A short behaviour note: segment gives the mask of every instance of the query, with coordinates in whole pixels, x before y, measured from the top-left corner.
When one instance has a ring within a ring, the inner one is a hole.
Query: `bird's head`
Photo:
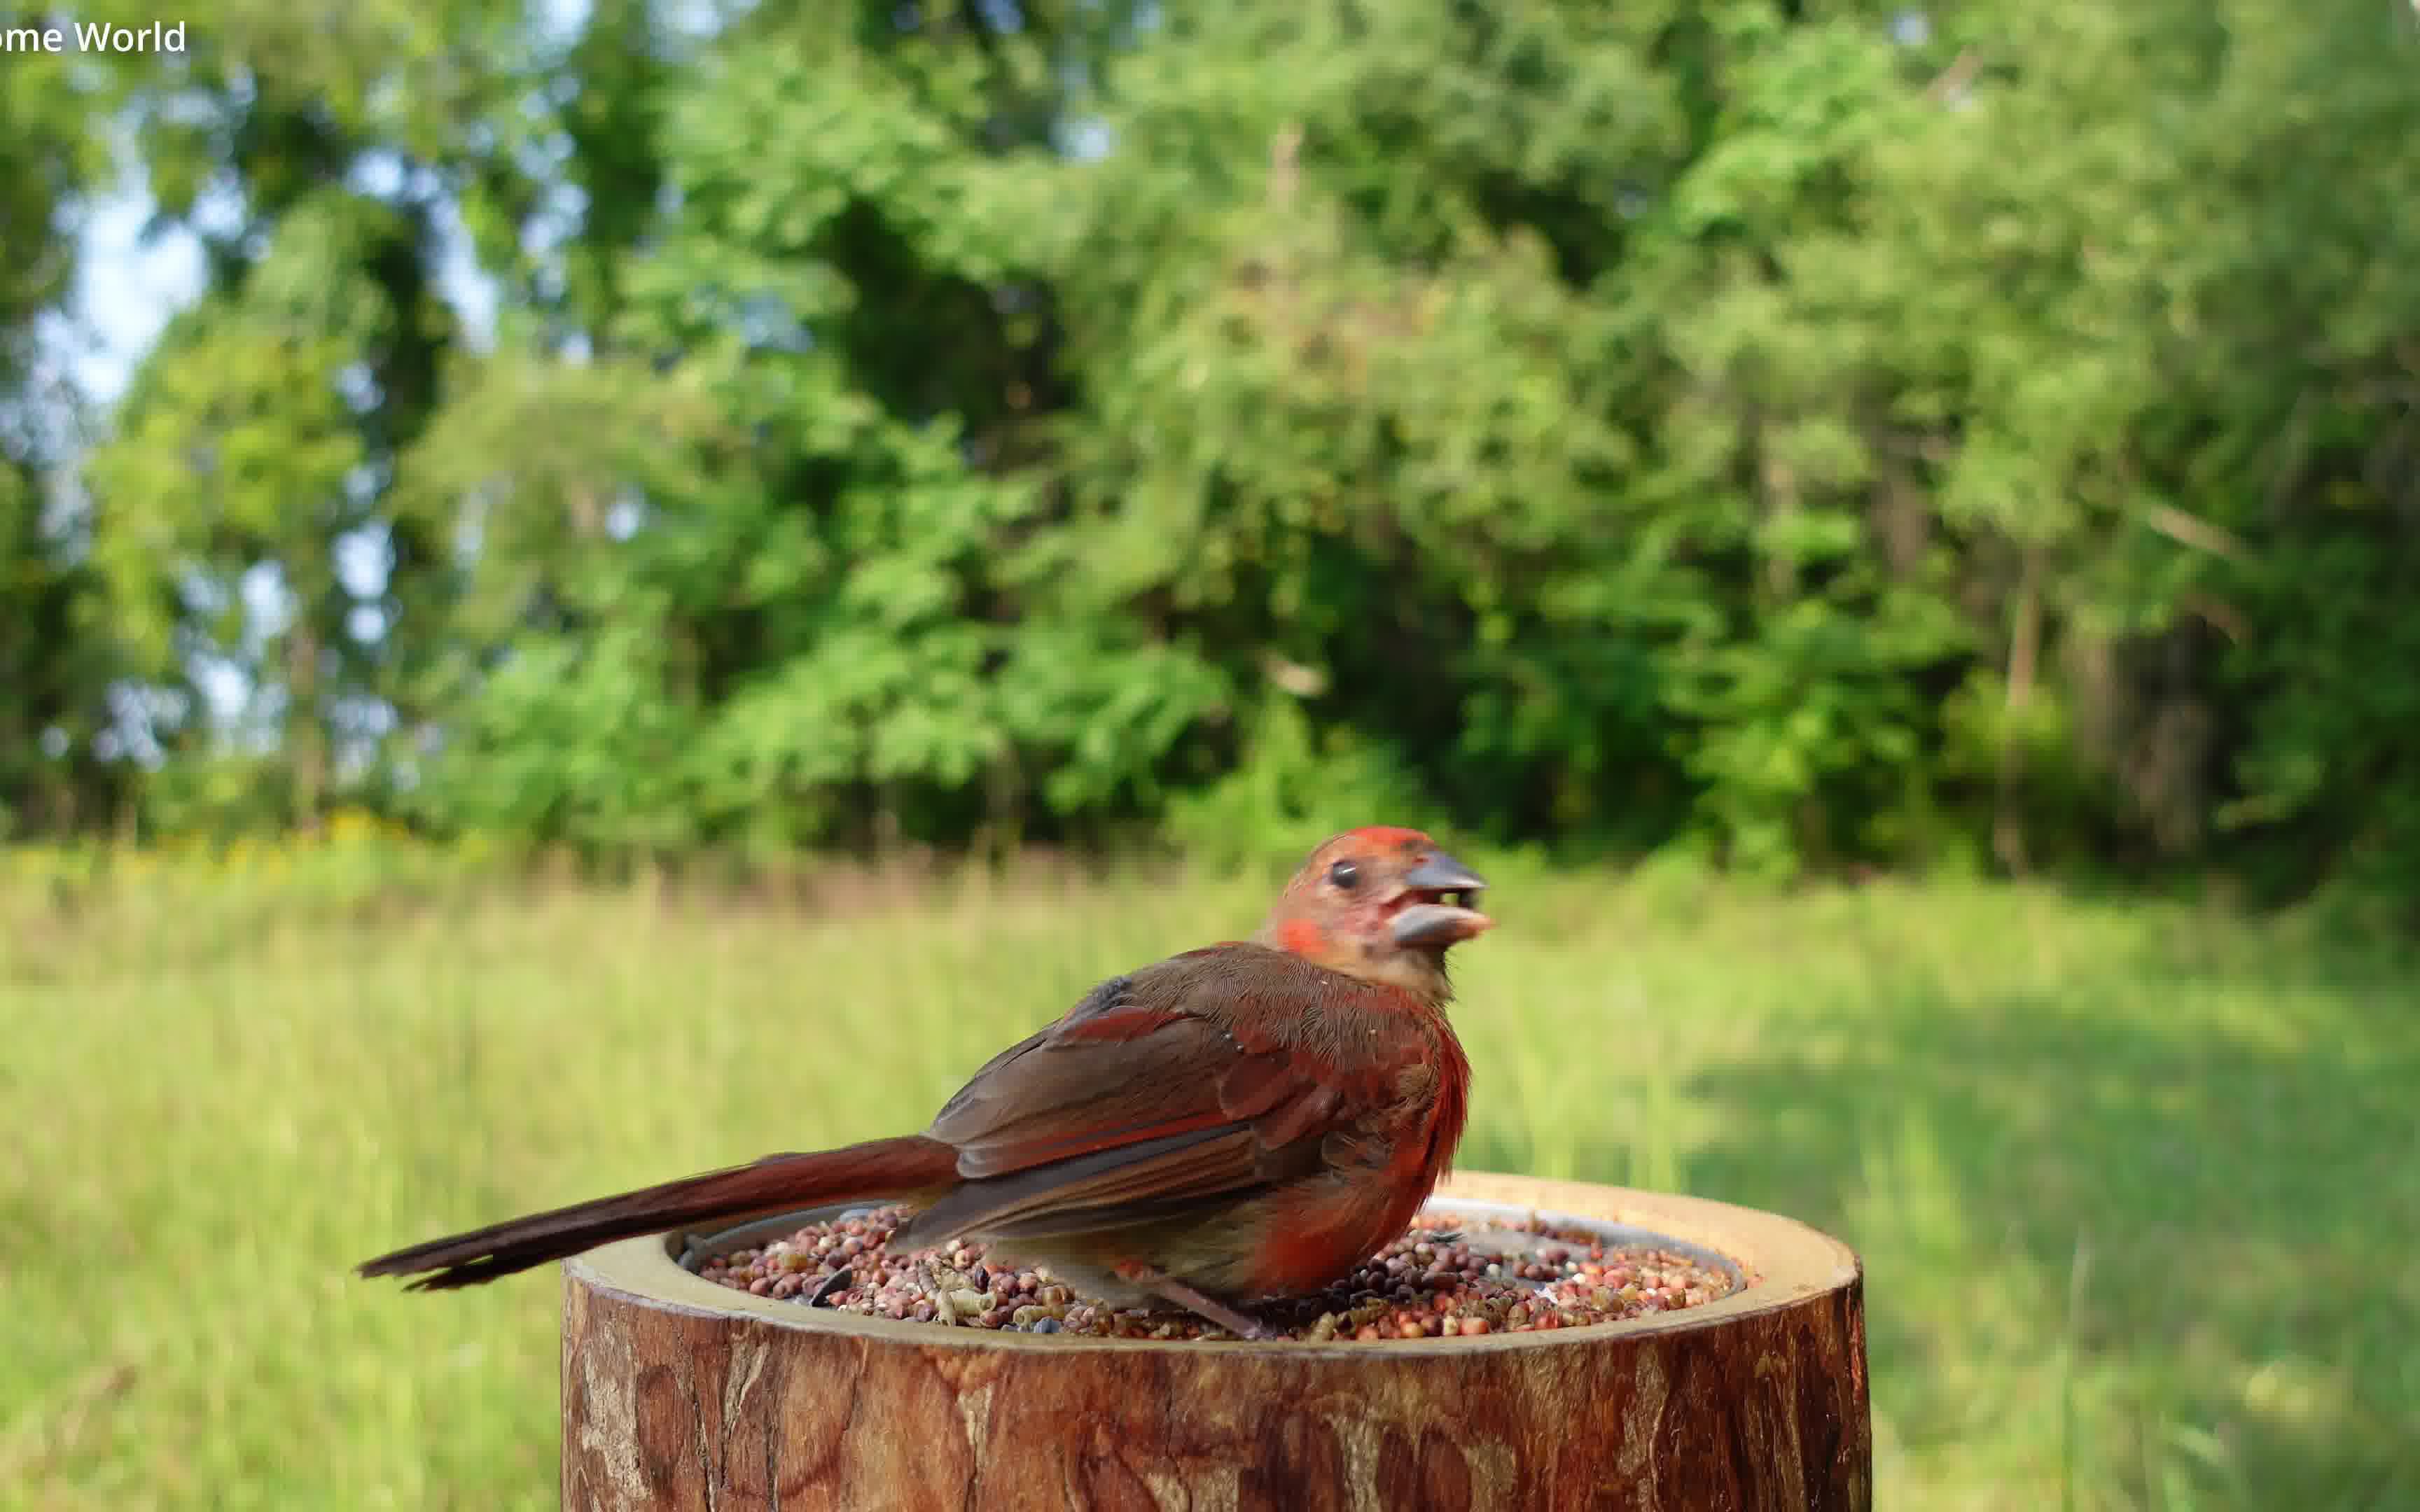
[[[1486,883],[1419,830],[1371,825],[1336,836],[1316,848],[1281,894],[1258,937],[1260,942],[1339,972],[1400,987],[1438,1002],[1450,996],[1444,959],[1448,949],[1490,928],[1494,921],[1470,905]]]

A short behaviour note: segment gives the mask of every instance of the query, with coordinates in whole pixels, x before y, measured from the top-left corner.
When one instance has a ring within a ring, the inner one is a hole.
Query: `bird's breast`
[[[1304,1182],[1295,1190],[1271,1197],[1252,1277],[1252,1289],[1267,1295],[1313,1291],[1332,1282],[1405,1232],[1434,1186],[1435,1177],[1405,1179],[1390,1170],[1350,1180],[1329,1178]]]

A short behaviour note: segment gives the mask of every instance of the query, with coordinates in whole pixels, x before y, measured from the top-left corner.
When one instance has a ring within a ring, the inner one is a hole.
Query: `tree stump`
[[[567,1262],[562,1369],[564,1505],[575,1509],[1096,1509],[1107,1512],[1271,1508],[1383,1512],[1485,1508],[1770,1512],[1869,1508],[1871,1453],[1859,1260],[1846,1246],[1792,1220],[1710,1200],[1472,1173],[1448,1181],[1435,1205],[1571,1221],[1729,1258],[1751,1283],[1721,1300],[1666,1315],[1560,1331],[1367,1343],[1142,1341],[955,1328],[842,1314],[718,1287],[682,1268],[665,1237],[622,1242]]]

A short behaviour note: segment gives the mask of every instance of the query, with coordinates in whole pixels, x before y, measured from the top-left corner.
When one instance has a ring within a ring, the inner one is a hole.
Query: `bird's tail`
[[[951,1146],[921,1134],[876,1140],[829,1151],[770,1155],[756,1162],[526,1216],[412,1246],[365,1262],[358,1268],[364,1276],[426,1274],[409,1289],[447,1289],[477,1284],[578,1254],[609,1242],[708,1223],[733,1225],[756,1217],[842,1202],[930,1198],[955,1180],[957,1156]]]

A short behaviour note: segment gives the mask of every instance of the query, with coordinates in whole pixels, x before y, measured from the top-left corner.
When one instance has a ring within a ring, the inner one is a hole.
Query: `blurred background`
[[[1420,824],[1489,873],[1501,927],[1460,968],[1478,1091],[1465,1165],[1686,1190],[1786,1211],[1840,1233],[1867,1257],[1882,1504],[1931,1508],[2420,1508],[2420,23],[2401,0],[2005,0],[1900,6],[1759,0],[941,0],[215,3],[173,14],[103,3],[0,14],[0,1498],[25,1507],[552,1505],[554,1288],[541,1277],[433,1301],[349,1280],[351,1261],[427,1235],[753,1154],[911,1129],[993,1049],[1139,960],[1249,931],[1284,863],[1347,824]],[[76,23],[181,26],[181,52],[77,47]]]

